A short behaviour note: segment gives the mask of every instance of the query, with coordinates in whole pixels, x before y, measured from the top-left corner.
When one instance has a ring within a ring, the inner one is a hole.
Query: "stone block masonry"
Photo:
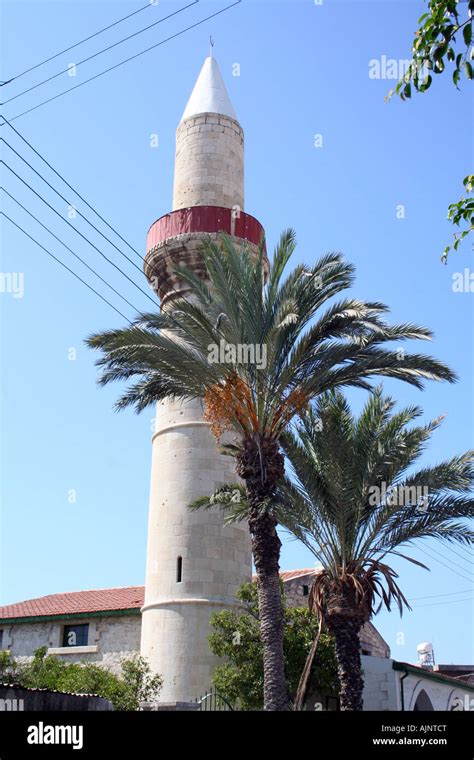
[[[242,128],[237,121],[225,116],[204,113],[188,119],[179,125],[176,135],[175,173],[173,199],[173,208],[176,209],[199,205],[209,205],[244,208],[244,136]]]

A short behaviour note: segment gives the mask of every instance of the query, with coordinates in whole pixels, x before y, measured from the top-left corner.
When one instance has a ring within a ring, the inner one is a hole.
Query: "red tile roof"
[[[284,582],[291,580],[308,575],[313,575],[317,573],[317,570],[314,568],[294,570],[288,571],[281,571],[280,574],[281,577]]]
[[[124,587],[82,591],[54,594],[0,607],[0,619],[13,619],[35,617],[56,616],[86,613],[141,609],[144,602],[144,586]],[[303,576],[314,573],[315,569],[300,569],[302,570],[282,571],[280,574],[284,582]]]
[[[138,609],[143,605],[144,595],[144,586],[139,586],[93,590],[54,594],[0,607],[0,619],[78,614],[104,611]]]

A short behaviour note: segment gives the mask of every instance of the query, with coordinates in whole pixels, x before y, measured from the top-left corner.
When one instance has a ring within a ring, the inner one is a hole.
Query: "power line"
[[[191,3],[147,26],[120,40],[81,60],[74,64],[76,68],[83,64],[88,62],[123,43],[162,23],[172,17],[180,13],[200,1],[194,0]],[[60,71],[22,91],[3,102],[0,105],[5,105],[53,80],[61,75],[70,71],[70,65],[67,68]]]
[[[463,571],[465,571],[466,570],[465,566],[451,559],[451,557],[447,557],[444,555],[440,553],[440,556],[447,561],[452,563],[455,567],[457,567]],[[472,571],[473,568],[467,568],[471,571]],[[447,546],[444,548],[449,549]],[[457,553],[456,556],[458,556]]]
[[[4,188],[0,187],[6,194],[46,230],[90,270],[130,306],[138,312],[139,310],[110,285],[92,268],[68,246],[59,238],[35,216]],[[125,319],[132,328],[140,332],[140,325],[133,325],[132,321],[129,319],[83,280],[60,260],[52,254],[5,214],[4,212],[0,211],[6,218],[32,240],[41,248],[88,287]],[[172,315],[168,315],[172,321],[181,329],[185,332],[187,332],[186,328],[175,320]],[[60,216],[56,210],[47,204],[46,204]],[[2,161],[0,161],[12,171],[9,166]],[[24,182],[15,172],[13,172],[20,180]],[[31,187],[30,189],[37,195],[38,195]],[[136,285],[132,280],[131,283]],[[156,305],[156,301],[152,302]]]
[[[149,298],[155,307],[158,305],[155,300],[147,294],[116,265],[112,262],[86,237],[80,232],[69,222],[50,204],[38,193],[19,175],[4,161],[0,159],[0,164],[4,164],[9,170],[11,172],[24,184],[46,205],[58,216],[65,222],[78,234],[84,239],[94,248],[98,251],[103,258],[104,258],[123,274],[131,283]],[[49,184],[27,161],[2,138],[0,138],[9,147],[39,176],[45,181],[47,185],[57,192],[54,187]],[[182,330],[193,338],[193,337],[186,328],[175,319],[172,314],[167,313],[172,322],[181,330]],[[142,274],[142,270],[121,251],[117,247],[117,249],[128,261],[140,271],[140,274]],[[17,129],[9,124],[14,131],[29,145],[30,145],[20,134]],[[57,174],[64,181],[65,181],[48,162],[44,159],[42,159]],[[106,237],[93,225],[92,225],[103,237],[114,245],[110,239]],[[113,228],[104,220],[105,223],[120,237],[119,233]],[[31,146],[30,146],[34,151],[38,155],[42,158],[38,151]],[[67,203],[69,202],[65,199],[59,192],[58,194]],[[172,289],[176,294],[180,294],[178,290],[177,292],[173,286]],[[140,254],[128,244],[138,255]],[[218,331],[221,336],[224,338],[226,337]],[[248,385],[247,383],[248,390],[252,390]],[[91,224],[88,220],[84,217],[89,224]],[[95,211],[91,206],[90,208]],[[139,312],[138,308],[136,312]],[[70,186],[69,183],[65,182]],[[76,191],[72,188],[75,193]],[[89,206],[91,204],[86,204]],[[104,217],[99,217],[102,219]]]
[[[86,241],[90,245],[110,264],[118,271],[132,284],[156,306],[156,301],[152,298],[125,272],[110,259],[93,243],[65,218],[35,190],[2,159],[1,158],[0,164],[2,164],[22,182],[26,186],[65,223]],[[127,258],[137,269],[139,269],[134,262]]]
[[[474,555],[463,555],[456,551],[453,547],[444,542],[443,547],[446,551],[451,552],[455,556],[460,559],[464,562],[472,565],[474,559]],[[443,558],[462,570],[466,570],[465,565],[462,565],[454,560],[449,556],[448,557],[442,554],[441,555]],[[474,567],[470,567],[469,570],[474,569]]]
[[[109,222],[97,212],[79,192],[54,168],[39,152],[36,148],[35,149],[18,130],[6,120],[6,122],[11,129],[18,135],[23,142],[28,145],[41,160],[61,179],[84,203],[104,222],[107,226],[110,229],[134,252],[142,261],[142,257],[134,247],[120,235],[115,228],[111,226]],[[66,221],[61,215],[37,193],[18,175],[9,167],[7,167],[25,184],[50,208],[64,221]],[[39,176],[45,181],[48,186],[52,187],[31,165],[19,154],[15,151],[13,151],[29,165],[35,172]],[[172,314],[168,314],[171,320],[181,329],[187,332],[187,330],[179,323],[173,318]],[[179,295],[179,291],[177,291],[172,285],[171,288],[175,293]],[[154,299],[150,299],[155,306],[159,306]],[[1,139],[13,150],[14,150],[2,137]],[[219,331],[217,332],[224,338],[226,337]],[[64,200],[68,202],[63,196],[59,196]],[[77,232],[76,228],[72,225],[68,225],[71,226]],[[134,262],[130,262],[137,268]],[[142,270],[140,269],[140,273],[142,274]],[[0,163],[4,163],[2,160]],[[87,238],[84,238],[89,242]],[[250,386],[248,386],[250,391]],[[127,260],[129,260],[127,256]],[[109,240],[108,238],[105,239]]]
[[[10,118],[10,122],[14,121],[52,101],[96,79],[154,49],[180,36],[188,31],[225,12],[231,8],[242,2],[242,0],[236,0],[235,2],[189,26],[180,31],[126,59],[78,84],[61,92],[18,114]]]
[[[76,189],[53,167],[32,144],[28,142],[24,136],[6,119],[7,124],[38,157],[65,183],[107,226],[112,231],[142,260],[142,257],[136,249],[121,235],[117,231],[104,217],[100,215]],[[37,174],[53,189],[54,189],[44,178],[41,174],[40,174],[18,153],[2,138],[0,138],[8,146]],[[172,321],[178,327],[185,332],[189,334],[189,332],[179,323],[174,318],[169,312],[168,315]],[[114,245],[110,239],[106,237],[93,225],[92,225],[103,237]],[[170,284],[171,290],[178,295],[181,294]],[[60,197],[67,203],[69,203],[66,198],[65,198],[55,190]],[[35,194],[47,205],[51,208],[53,208],[48,204],[36,193]],[[154,299],[150,298],[152,302],[155,306],[159,306]],[[137,267],[134,262],[130,262],[140,271],[142,275],[142,270]],[[218,330],[218,334],[225,339],[225,336]],[[61,215],[54,209],[53,209],[57,215],[58,215],[65,221]],[[246,382],[246,384],[250,391],[252,390],[250,386]],[[24,184],[28,184],[27,183],[19,177]],[[28,185],[26,185],[34,192],[36,192]],[[73,225],[69,225],[75,229],[76,229]],[[5,117],[0,115],[1,119]],[[117,248],[118,251],[125,255]],[[84,218],[91,224],[84,216]],[[125,258],[130,261],[128,257]]]
[[[456,603],[460,602],[473,601],[472,597],[467,597],[469,598],[453,600],[444,602],[431,603],[427,604],[415,605],[414,604],[413,609],[418,609],[424,607],[440,606],[443,605]]]
[[[28,140],[0,113],[0,118],[4,119],[5,122],[17,135],[48,167],[55,175],[59,177],[66,186],[75,193],[98,218],[112,231],[142,260],[142,257],[138,251],[110,225],[103,216],[101,216],[93,206],[62,176]]]
[[[470,583],[472,580],[472,578],[469,578],[463,575],[456,570],[451,567],[452,566],[447,565],[435,556],[431,554],[425,549],[418,547],[418,550],[422,552],[428,556],[433,560],[434,560],[445,567],[452,572],[460,577],[464,580]]]
[[[465,566],[460,564],[455,561],[450,557],[446,557],[446,556],[440,553],[440,556],[447,561],[451,563],[456,567],[464,571],[466,570]],[[449,550],[453,552],[456,556],[460,557],[464,561],[468,562],[468,559],[459,554],[451,547],[445,544],[444,543],[444,548],[449,551]],[[467,569],[472,570],[472,567]]]
[[[52,185],[18,152],[3,138],[0,137],[0,141],[3,142],[18,157],[54,192],[69,206],[74,206],[76,213],[80,216],[97,232],[132,264],[142,275],[142,270],[112,241],[80,211],[64,196]],[[141,256],[138,257],[142,260]]]
[[[79,260],[83,265],[103,282],[108,287],[135,311],[138,311],[134,305],[129,301],[104,278],[85,261],[52,231],[45,225],[30,211],[13,196],[6,188],[0,187],[1,190],[12,200],[27,213],[44,229]]]
[[[123,237],[85,198],[76,188],[69,183],[61,173],[57,171],[53,165],[19,132],[17,128],[10,123],[1,113],[0,118],[5,119],[5,122],[15,133],[46,165],[71,191],[77,195],[90,210],[121,240],[125,243],[131,251],[135,253],[138,258],[143,262],[143,257],[134,246]],[[38,173],[24,158],[20,156],[35,172],[51,187],[46,181],[43,176]],[[179,292],[170,284],[171,290],[179,296]],[[68,203],[67,199],[58,193],[63,200]],[[2,138],[1,139],[13,150],[9,144]],[[226,337],[219,331],[217,332],[224,338]],[[155,306],[159,305],[152,299]],[[142,270],[139,268],[140,274],[142,274]]]
[[[71,185],[65,179],[21,134],[9,121],[5,121],[8,125],[60,179],[102,220],[133,252],[142,260],[142,257],[135,248],[122,237],[86,200],[83,196],[79,194],[77,190]],[[35,172],[52,189],[67,203],[70,202],[63,196],[39,174],[29,162],[25,159],[2,138],[0,138],[3,142]],[[64,221],[67,221],[29,185],[6,164],[5,164],[18,178],[50,208]],[[168,312],[168,316],[177,327],[189,335],[189,331],[181,324]],[[81,214],[86,221],[117,249],[123,255],[130,261],[130,259],[105,236],[85,217]],[[170,287],[172,291],[179,295],[179,292],[171,284]],[[149,298],[155,306],[159,306],[153,298]],[[140,271],[142,275],[142,270],[137,267],[134,262],[130,262]],[[244,381],[250,392],[253,389]],[[225,339],[225,336],[218,330],[218,334]],[[78,232],[74,226],[67,222],[76,232]],[[92,245],[87,238],[83,238]],[[0,163],[6,163],[1,160]]]
[[[155,307],[157,306],[156,300],[148,294],[144,290],[110,259],[73,225],[69,222],[50,204],[4,161],[0,159],[0,164],[4,164],[16,177],[63,221],[85,240],[90,245],[109,263],[121,273],[132,284],[143,294],[150,300]],[[85,216],[81,215],[96,231],[116,248],[118,252],[126,258],[142,275],[143,273],[139,267],[93,224],[85,217]],[[53,189],[66,203],[70,203],[52,186],[19,154],[4,140],[3,140],[29,167],[45,181],[47,185]],[[181,329],[185,329],[170,315],[169,315],[174,323]],[[131,306],[139,313],[139,308]]]
[[[51,61],[63,54],[73,49],[81,44],[90,40],[108,30],[116,26],[126,20],[148,8],[156,4],[148,1],[144,6],[114,22],[83,39],[42,61],[1,83],[0,86],[4,86]]]
[[[0,164],[4,164],[9,171],[13,173],[19,180],[29,188],[31,192],[32,192],[60,218],[96,250],[100,253],[100,255],[104,258],[110,263],[130,281],[134,286],[148,297],[156,308],[158,305],[155,300],[152,298],[139,286],[122,270],[102,253],[91,241],[78,230],[69,222],[50,204],[38,193],[19,175],[4,161],[0,159]],[[181,330],[187,334],[193,339],[194,337],[184,325],[180,323],[168,312],[168,316],[173,323]],[[142,273],[140,269],[124,254],[122,253],[127,259],[129,261]],[[245,384],[251,393],[253,390],[249,384],[244,380]],[[181,295],[175,288],[171,286],[171,288],[176,294]],[[218,334],[225,339],[225,336],[217,329]],[[140,313],[140,309],[136,309],[137,312]],[[126,321],[130,323],[130,319]],[[97,230],[101,235],[100,230]],[[120,249],[116,249],[120,251],[121,253]],[[262,398],[261,394],[259,394]]]
[[[463,545],[457,544],[457,548],[461,551],[462,550],[466,554],[461,554],[455,550],[450,546],[444,547],[449,550],[455,554],[462,559],[471,563],[474,561],[474,555],[473,550],[469,551]]]
[[[0,215],[4,216],[7,220],[23,233],[53,259],[73,275],[77,279],[123,318],[128,321],[126,316],[121,312],[103,296],[65,264],[41,244],[6,214],[2,211],[0,211]]]
[[[462,591],[450,592],[439,594],[424,596],[413,598],[408,599],[408,601],[422,600],[447,596],[451,596],[459,594],[467,593],[471,593],[474,591],[474,587],[471,589],[467,589]]]

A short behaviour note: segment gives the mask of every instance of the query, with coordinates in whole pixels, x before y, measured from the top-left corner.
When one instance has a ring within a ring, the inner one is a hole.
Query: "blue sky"
[[[389,304],[394,321],[415,321],[433,329],[434,343],[420,346],[447,362],[461,377],[457,386],[429,383],[423,393],[392,381],[385,386],[401,402],[422,404],[426,420],[447,414],[423,461],[433,463],[472,447],[473,293],[452,291],[452,275],[473,266],[468,242],[442,267],[438,257],[452,234],[445,210],[460,194],[472,151],[472,115],[467,82],[456,92],[448,74],[435,79],[430,92],[407,103],[383,101],[394,81],[369,78],[369,61],[382,58],[406,59],[423,2],[245,2],[102,77],[14,121],[15,127],[60,171],[138,252],[143,253],[148,225],[171,208],[175,130],[213,35],[214,51],[246,137],[246,211],[260,218],[271,249],[286,226],[294,226],[299,241],[294,261],[312,262],[328,250],[342,251],[358,270],[353,295]],[[112,412],[118,388],[97,388],[93,354],[82,343],[90,332],[123,324],[123,320],[7,222],[2,229],[2,272],[24,273],[24,297],[1,292],[2,436],[2,537],[0,602],[4,604],[50,593],[144,583],[152,421],[153,413]],[[438,662],[473,662],[473,578],[466,549],[451,549],[431,541],[421,545],[434,559],[413,548],[410,554],[431,564],[430,573],[396,561],[402,587],[415,608],[400,620],[397,612],[379,614],[375,621],[397,659],[415,661],[418,642],[432,640]],[[1,78],[5,80],[137,8],[141,3],[108,1],[30,2],[3,0]],[[8,119],[128,56],[171,35],[229,3],[204,1],[78,69],[75,79],[65,74],[1,107]],[[139,309],[149,309],[149,301],[7,171],[1,183]],[[0,89],[4,100],[187,3],[163,0],[127,22]],[[6,213],[131,317],[134,313],[9,199],[3,198]],[[67,218],[67,207],[6,147],[3,159]],[[71,201],[76,199],[7,126],[1,135]],[[146,290],[141,274],[78,218],[72,223]],[[294,541],[284,540],[282,568],[313,566],[312,557]],[[357,410],[364,393],[349,394]],[[150,147],[150,135],[158,134],[158,148]],[[139,258],[114,238],[139,266]],[[240,76],[232,76],[234,63],[240,64]],[[315,147],[315,135],[322,135],[322,147]]]

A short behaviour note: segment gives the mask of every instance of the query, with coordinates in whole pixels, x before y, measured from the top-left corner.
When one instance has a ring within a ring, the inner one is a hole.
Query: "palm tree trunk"
[[[298,686],[293,707],[294,711],[300,711],[304,704],[312,668],[320,638],[322,629],[322,620],[320,617],[318,630],[306,660],[305,664]]]
[[[279,565],[281,542],[277,533],[277,522],[264,508],[265,502],[273,496],[276,484],[283,474],[283,458],[275,441],[266,439],[262,440],[248,439],[244,441],[244,452],[238,456],[237,474],[245,480],[249,505],[249,528],[251,536],[253,557],[256,569],[260,627],[263,650],[264,690],[264,709],[270,711],[289,710],[289,702],[284,667],[283,634],[284,628],[284,611],[280,586]]]
[[[363,690],[364,682],[362,676],[359,633],[361,626],[361,622],[355,609],[353,616],[334,614],[328,616],[326,620],[328,631],[333,634],[335,641],[335,650],[338,669],[338,674],[341,686],[340,697],[341,710],[352,711],[363,711]]]
[[[283,640],[284,618],[279,572],[279,558],[281,543],[276,531],[276,521],[268,515],[250,517],[249,524],[252,540],[252,547],[257,576],[260,628],[263,650],[264,682],[264,710],[287,710],[289,705],[284,666]]]

